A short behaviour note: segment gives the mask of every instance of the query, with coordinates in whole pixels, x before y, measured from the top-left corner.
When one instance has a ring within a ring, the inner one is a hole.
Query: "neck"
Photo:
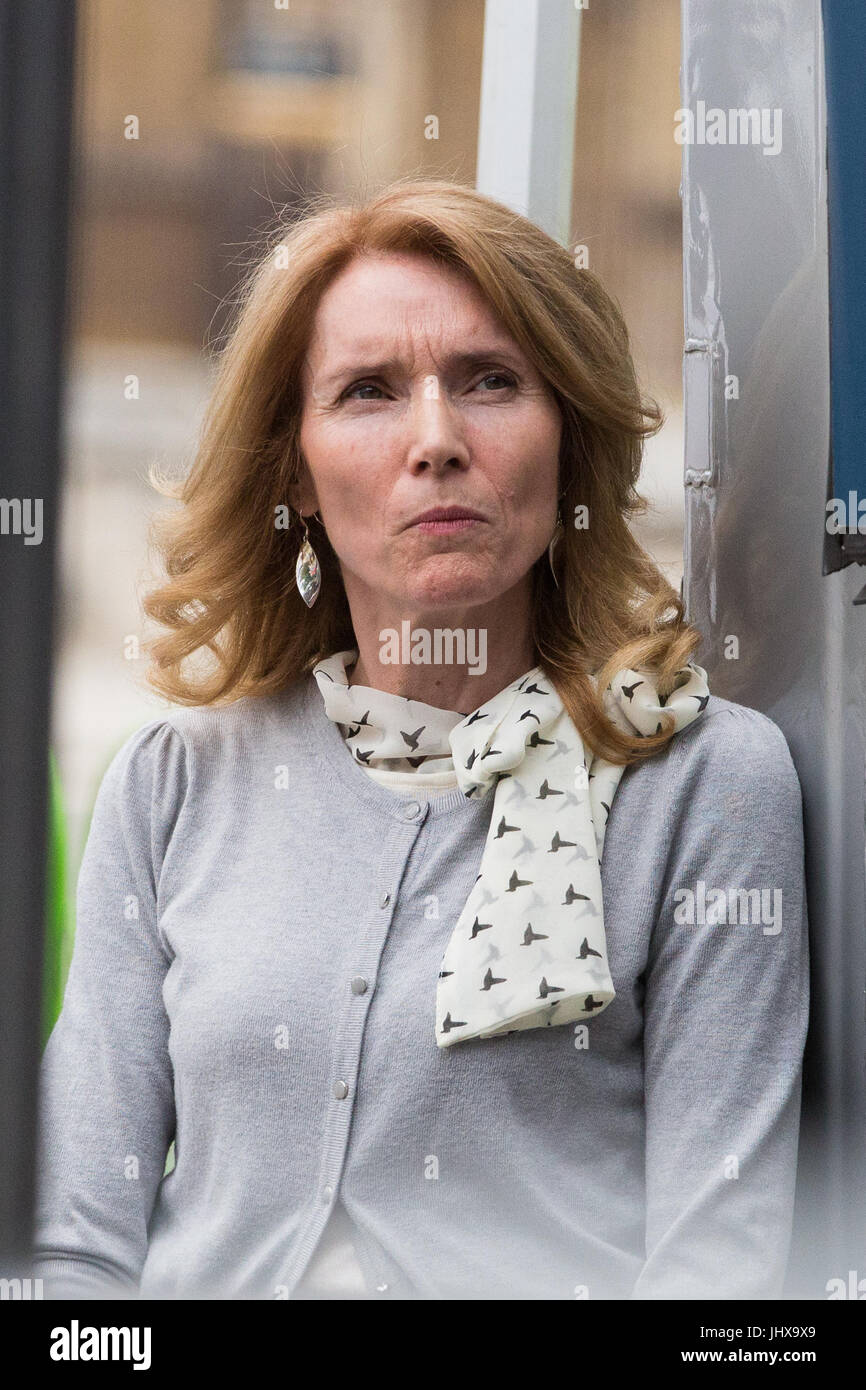
[[[530,634],[531,585],[524,583],[489,604],[445,611],[419,607],[409,613],[404,605],[398,615],[387,603],[353,605],[349,595],[358,659],[348,671],[349,684],[366,686],[444,709],[467,713],[476,709],[537,663],[537,655]]]

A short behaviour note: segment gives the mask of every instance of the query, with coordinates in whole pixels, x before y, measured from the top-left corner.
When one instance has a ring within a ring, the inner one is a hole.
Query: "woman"
[[[76,944],[62,1013],[44,1054],[37,1267],[50,1293],[181,1298],[665,1298],[778,1296],[789,1245],[808,995],[800,789],[783,734],[761,713],[710,695],[680,600],[630,533],[643,438],[659,426],[659,410],[639,395],[622,317],[597,280],[535,226],[468,188],[431,181],[396,185],[361,207],[323,207],[279,236],[250,276],[179,511],[162,522],[167,581],[144,606],[169,631],[153,643],[153,684],[179,705],[145,725],[118,752],[101,786],[80,877]]]

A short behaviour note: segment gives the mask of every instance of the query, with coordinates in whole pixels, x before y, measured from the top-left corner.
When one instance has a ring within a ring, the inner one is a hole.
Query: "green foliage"
[[[68,895],[67,880],[69,853],[68,838],[59,772],[53,751],[49,750],[49,815],[47,849],[45,901],[45,939],[41,1030],[42,1046],[46,1042],[60,1012],[72,948],[74,929],[74,915]]]

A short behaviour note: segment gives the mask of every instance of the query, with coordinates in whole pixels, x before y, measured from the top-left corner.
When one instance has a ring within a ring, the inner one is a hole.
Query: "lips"
[[[484,521],[485,517],[481,513],[471,508],[454,505],[452,506],[431,508],[419,515],[409,525],[416,526],[424,523],[474,521]]]

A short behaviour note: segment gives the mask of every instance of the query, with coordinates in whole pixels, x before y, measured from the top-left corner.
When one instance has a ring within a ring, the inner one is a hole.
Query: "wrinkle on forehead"
[[[332,283],[319,301],[304,367],[318,376],[335,373],[343,367],[396,357],[413,373],[420,362],[441,372],[449,351],[461,350],[482,335],[493,346],[498,344],[524,360],[524,355],[471,280],[418,257],[411,258],[413,269],[422,271],[423,282],[411,279],[403,266],[389,263],[391,256],[354,260]],[[370,318],[386,308],[379,327],[371,331]],[[431,294],[431,281],[435,282],[435,294]]]

